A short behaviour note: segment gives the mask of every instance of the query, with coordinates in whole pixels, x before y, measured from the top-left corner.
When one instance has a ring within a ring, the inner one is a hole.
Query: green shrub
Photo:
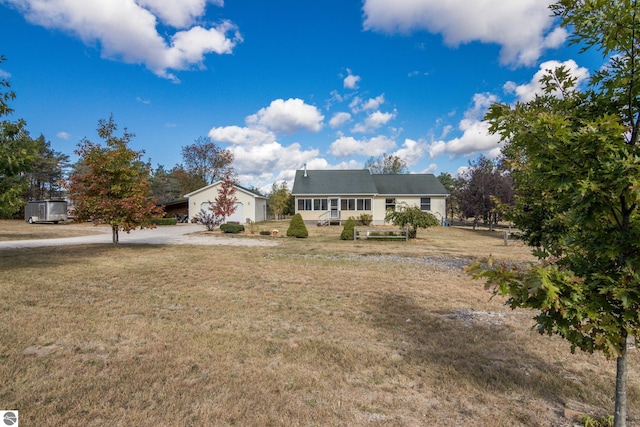
[[[221,231],[225,232],[226,233],[230,233],[235,234],[243,232],[245,229],[243,225],[234,223],[224,223],[226,224],[221,224],[220,227]]]
[[[614,423],[614,418],[612,415],[594,418],[592,418],[584,414],[580,416],[579,421],[586,427],[613,427]]]
[[[371,214],[366,214],[364,213],[360,215],[358,219],[358,222],[360,225],[367,226],[371,224],[373,218]]]
[[[153,218],[151,221],[152,224],[157,225],[176,225],[177,223],[177,219],[175,218]]]
[[[355,220],[352,218],[350,218],[345,222],[343,230],[340,237],[341,240],[354,240],[354,234]]]
[[[308,237],[308,231],[305,225],[301,215],[298,213],[293,216],[290,223],[289,227],[287,230],[286,235],[292,237],[300,238],[304,238]]]

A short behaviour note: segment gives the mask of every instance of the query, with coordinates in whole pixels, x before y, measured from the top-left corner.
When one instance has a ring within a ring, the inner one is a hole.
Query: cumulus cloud
[[[334,141],[330,146],[329,153],[335,156],[342,157],[346,157],[351,155],[372,156],[379,156],[391,150],[396,147],[395,141],[385,136],[378,136],[368,139],[358,140],[352,137],[343,136]]]
[[[353,75],[351,70],[347,68],[348,75],[344,78],[343,83],[344,88],[349,89],[357,89],[358,87],[358,82],[360,81],[361,77],[356,75]]]
[[[262,108],[257,113],[246,118],[246,124],[250,127],[256,127],[267,128],[276,133],[291,134],[303,130],[317,132],[321,130],[324,117],[316,107],[305,103],[303,100],[295,98],[286,100],[280,99],[272,101],[269,107]]]
[[[393,154],[406,162],[407,166],[411,166],[417,164],[421,160],[424,155],[427,148],[425,142],[420,142],[407,138],[403,144],[402,148],[399,149],[393,153]]]
[[[387,123],[396,117],[397,113],[396,111],[389,113],[384,113],[380,111],[375,111],[367,116],[364,122],[356,124],[353,128],[351,132],[358,133],[369,133],[374,131]]]
[[[493,0],[480,0],[472,2],[465,0],[404,0],[391,2],[387,0],[364,0],[364,29],[392,33],[407,33],[419,30],[426,30],[432,33],[441,34],[448,45],[454,46],[475,41],[498,44],[502,46],[500,57],[502,64],[533,65],[545,49],[559,47],[567,37],[566,30],[555,26],[548,7],[553,0],[521,0],[515,1]]]
[[[71,136],[69,133],[62,131],[56,134],[57,137],[64,140],[68,140]]]
[[[4,0],[23,14],[28,21],[37,25],[70,33],[78,37],[87,45],[100,46],[102,57],[136,64],[141,63],[158,76],[177,81],[177,77],[169,70],[185,70],[194,66],[202,68],[205,55],[210,53],[229,54],[242,39],[237,27],[229,21],[223,21],[208,27],[193,24],[197,18],[204,16],[207,0],[187,0],[178,2],[167,0],[50,0]],[[172,35],[161,35],[157,29],[159,21],[167,27],[177,29]],[[210,2],[221,5],[222,0]]]
[[[229,143],[235,145],[246,145],[253,146],[263,144],[267,144],[275,142],[276,138],[272,132],[249,128],[248,127],[230,126],[226,126],[222,127],[216,127],[211,129],[208,134],[209,138],[218,142]]]
[[[157,16],[164,22],[176,28],[184,28],[192,24],[196,18],[203,16],[205,12],[206,3],[211,3],[219,6],[223,6],[223,0],[183,0],[179,1],[171,0],[135,0],[139,5],[148,9]]]
[[[498,101],[497,95],[486,94],[475,94],[473,98],[473,104],[465,113],[463,118],[458,125],[458,129],[462,132],[461,136],[448,140],[441,140],[435,141],[428,146],[428,151],[431,158],[444,154],[448,154],[452,156],[469,155],[480,153],[485,153],[488,157],[493,158],[497,157],[500,152],[500,139],[499,135],[489,135],[489,124],[481,120],[487,109],[494,103]]]
[[[335,114],[334,114],[330,120],[329,123],[330,127],[334,129],[341,127],[347,123],[351,120],[351,114],[350,114],[346,112],[339,112]]]
[[[540,81],[543,76],[547,74],[549,70],[554,70],[562,66],[568,69],[570,74],[577,79],[578,86],[589,79],[589,70],[583,67],[579,67],[574,60],[569,60],[562,62],[553,60],[544,62],[540,66],[539,71],[535,74],[530,82],[518,86],[515,82],[509,81],[503,87],[505,92],[515,94],[517,99],[516,100],[520,102],[528,102],[534,99],[536,95],[543,95],[543,90]],[[558,91],[556,95],[561,95]]]
[[[0,69],[0,79],[9,79],[11,76],[12,75],[8,72],[4,70]]]

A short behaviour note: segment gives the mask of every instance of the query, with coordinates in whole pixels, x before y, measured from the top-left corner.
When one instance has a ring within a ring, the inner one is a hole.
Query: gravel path
[[[119,241],[121,245],[137,244],[176,245],[216,245],[239,246],[274,246],[279,243],[271,240],[255,238],[235,238],[216,235],[204,235],[200,233],[205,230],[201,225],[179,224],[175,226],[161,226],[154,229],[143,229],[135,230],[129,233],[120,232]],[[112,244],[112,238],[111,229],[106,227],[96,227],[95,230],[100,234],[65,238],[6,241],[0,242],[0,250],[7,249],[59,246],[68,245],[101,244]]]

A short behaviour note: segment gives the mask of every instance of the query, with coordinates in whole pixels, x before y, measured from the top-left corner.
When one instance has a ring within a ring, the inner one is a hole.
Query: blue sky
[[[577,47],[568,46],[566,33],[550,15],[546,0],[449,0],[371,0],[357,1],[335,0],[226,0],[0,0],[0,53],[8,60],[0,65],[0,74],[9,80],[16,95],[13,119],[24,118],[33,137],[43,134],[55,150],[71,155],[82,137],[98,143],[97,122],[112,115],[118,126],[136,134],[131,148],[145,151],[144,158],[169,168],[181,161],[181,148],[204,135],[233,152],[240,183],[268,190],[274,181],[292,180],[296,169],[361,168],[369,157],[389,153],[405,159],[412,173],[456,173],[481,153],[493,157],[500,151],[497,137],[488,135],[481,119],[491,102],[513,102],[530,99],[539,88],[536,82],[541,70],[565,63],[583,82],[604,63],[596,52],[579,55]]]

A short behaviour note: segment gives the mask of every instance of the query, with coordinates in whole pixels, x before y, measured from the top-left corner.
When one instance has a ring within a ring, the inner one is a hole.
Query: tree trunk
[[[615,403],[614,422],[614,427],[626,427],[626,418],[627,396],[626,390],[627,374],[626,368],[627,344],[627,335],[625,330],[624,337],[624,342],[621,353],[617,358],[616,363],[617,370],[616,375]]]
[[[119,236],[118,227],[116,226],[112,226],[112,242],[114,246],[117,246],[119,242]]]

